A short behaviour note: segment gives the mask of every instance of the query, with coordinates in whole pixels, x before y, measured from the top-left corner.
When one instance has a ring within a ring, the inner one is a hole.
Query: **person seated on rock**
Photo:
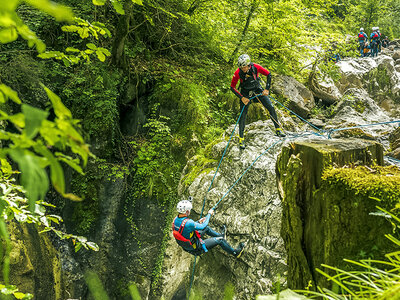
[[[210,218],[214,213],[214,209],[210,209],[207,215],[196,222],[189,218],[192,207],[191,201],[187,200],[182,200],[177,205],[178,216],[174,220],[172,225],[173,235],[177,243],[187,252],[193,255],[200,255],[210,250],[218,245],[226,252],[233,255],[238,259],[242,254],[246,243],[241,242],[236,249],[232,248],[225,238],[226,228],[224,225],[220,234],[208,226]],[[202,239],[205,234],[211,237],[204,240]]]
[[[283,138],[285,136],[279,124],[276,112],[268,96],[271,83],[271,73],[266,69],[260,65],[251,62],[251,60],[248,54],[241,54],[238,59],[238,68],[235,72],[232,78],[230,88],[233,93],[240,99],[240,110],[243,111],[239,121],[239,142],[240,148],[245,149],[244,136],[245,121],[250,102],[249,98],[258,94],[263,94],[253,100],[261,102],[264,107],[269,111],[270,117],[275,127],[276,135]],[[260,82],[261,80],[259,76],[260,72],[263,76],[267,76],[267,81],[265,89],[262,86]],[[240,80],[240,93],[235,87]]]
[[[389,45],[389,41],[388,36],[384,36],[386,37],[382,40],[382,47],[383,47],[387,48]]]
[[[371,47],[369,43],[367,41],[364,46],[364,57],[367,57],[371,55]]]

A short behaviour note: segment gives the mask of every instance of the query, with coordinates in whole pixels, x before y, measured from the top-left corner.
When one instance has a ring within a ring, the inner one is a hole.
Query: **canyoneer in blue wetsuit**
[[[365,43],[368,41],[368,37],[367,35],[364,31],[364,28],[360,28],[360,32],[358,33],[358,37],[360,53],[361,57],[362,57],[366,56],[364,54]]]
[[[174,220],[172,225],[173,235],[177,243],[187,252],[194,255],[200,255],[210,250],[218,245],[228,253],[233,255],[239,258],[244,250],[245,243],[240,243],[237,249],[232,248],[225,239],[226,227],[224,226],[221,233],[216,232],[208,226],[210,218],[214,213],[214,209],[210,209],[207,215],[203,218],[196,222],[189,218],[192,207],[191,201],[187,200],[182,200],[177,205],[178,216]],[[203,236],[206,234],[211,237],[203,240]]]
[[[246,117],[250,102],[249,98],[258,94],[263,94],[252,101],[259,101],[268,111],[271,119],[275,127],[277,137],[282,137],[286,136],[283,132],[279,124],[276,112],[269,98],[269,93],[271,82],[271,73],[266,69],[260,65],[251,62],[251,60],[248,54],[241,54],[238,59],[238,68],[233,75],[230,87],[231,91],[240,99],[240,109],[243,112],[239,121],[239,145],[241,149],[245,149],[244,136],[244,132]],[[267,81],[265,89],[261,86],[259,74],[267,76]],[[240,80],[240,93],[235,87]]]
[[[371,33],[370,38],[370,42],[372,55],[370,56],[374,57],[378,56],[378,51],[379,35],[376,27],[372,27],[373,32]]]

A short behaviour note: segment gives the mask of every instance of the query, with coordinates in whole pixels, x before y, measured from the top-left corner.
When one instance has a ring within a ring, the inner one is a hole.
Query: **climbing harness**
[[[190,233],[190,237],[189,239],[185,238],[182,234],[185,226],[189,218],[185,218],[182,222],[178,230],[175,224],[176,217],[173,222],[172,225],[173,235],[178,244],[186,251],[192,254],[192,253],[197,252],[208,252],[207,248],[205,246],[204,242],[201,238],[201,237],[200,233],[196,230]],[[187,246],[193,248],[193,250],[186,250],[188,249],[182,246]],[[200,244],[201,248],[198,248]]]

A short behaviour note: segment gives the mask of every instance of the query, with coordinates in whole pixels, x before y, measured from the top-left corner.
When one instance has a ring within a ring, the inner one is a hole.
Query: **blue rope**
[[[222,162],[231,140],[233,136],[236,129],[238,123],[243,113],[244,109],[247,106],[245,105],[244,105],[238,118],[235,125],[234,129],[233,129],[227,144],[225,148],[222,156],[219,163],[215,173],[208,189],[205,195],[203,202],[203,204],[200,217],[200,219],[203,215],[205,205],[207,194],[210,191],[215,178]],[[255,98],[262,95],[263,94],[260,94],[249,98],[250,101]]]
[[[397,159],[389,156],[383,156],[386,158],[390,161],[397,162],[395,163],[400,163],[400,160]]]
[[[400,120],[397,120],[393,121],[383,122],[368,124],[362,125],[350,127],[347,127],[335,129],[331,129],[327,131],[328,133],[328,138],[331,139],[331,135],[333,132],[346,130],[358,128],[368,127],[378,125],[382,125],[394,123],[400,123]]]
[[[229,145],[232,138],[236,129],[238,123],[243,113],[244,109],[247,105],[244,105],[233,129],[227,144],[225,148],[222,156],[220,160],[217,168],[212,180],[203,200],[203,203],[200,218],[203,216],[204,209],[206,200],[207,194],[211,189],[213,183],[220,167]],[[189,292],[188,297],[190,297],[190,294],[194,278],[195,267],[196,265],[196,260],[197,256],[195,254],[195,259],[194,261],[192,274],[190,282]],[[259,96],[261,96],[261,93],[250,98],[249,99],[250,101],[255,98]]]
[[[190,283],[189,292],[187,296],[188,299],[190,299],[190,294],[192,286],[194,279],[194,275],[196,263],[197,256],[195,256],[193,267],[191,278]]]
[[[315,133],[310,133],[306,132],[308,133],[300,134],[296,135],[290,138],[286,138],[282,140],[279,140],[275,142],[257,157],[251,164],[241,175],[235,182],[228,190],[218,202],[214,205],[213,209],[217,209],[216,208],[219,204],[230,192],[233,188],[242,178],[251,168],[259,158],[263,156],[265,154],[276,145],[280,143],[282,143],[286,140],[288,140],[297,139],[295,138],[311,135]]]
[[[262,153],[254,160],[251,164],[241,175],[229,189],[218,202],[211,208],[215,210],[216,208],[219,204],[230,192],[233,188],[247,172],[255,163],[259,158],[269,151],[272,147],[281,142],[284,142],[281,140],[279,140],[274,143]]]
[[[320,132],[323,132],[323,130],[322,130],[306,120],[294,112],[278,101],[273,97],[272,96],[268,96],[272,99],[277,103],[279,104],[287,110],[296,116],[301,120]],[[319,135],[321,134],[316,134]]]

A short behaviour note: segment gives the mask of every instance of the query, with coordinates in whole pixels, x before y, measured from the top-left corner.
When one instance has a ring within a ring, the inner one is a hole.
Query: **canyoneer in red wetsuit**
[[[196,222],[189,218],[192,207],[191,201],[187,200],[182,200],[177,205],[178,216],[174,220],[172,224],[173,235],[177,243],[187,252],[194,255],[200,255],[219,245],[226,252],[233,255],[238,259],[241,255],[245,247],[245,243],[240,243],[236,249],[232,248],[225,238],[226,229],[225,225],[222,229],[221,233],[216,232],[208,226],[209,220],[214,213],[214,209],[210,209],[207,215],[203,218]],[[204,235],[210,236],[211,237],[203,240]]]
[[[270,117],[275,127],[277,136],[281,137],[285,136],[279,124],[276,112],[268,96],[271,83],[271,73],[266,69],[260,65],[251,62],[249,55],[243,54],[238,57],[238,67],[233,76],[230,87],[232,92],[240,99],[240,110],[242,110],[244,105],[245,107],[239,121],[239,142],[240,148],[245,149],[244,138],[244,132],[246,116],[250,102],[249,98],[258,94],[262,94],[262,96],[256,97],[269,112]],[[259,74],[267,76],[267,81],[265,89],[261,86]],[[235,87],[240,80],[240,93]]]

